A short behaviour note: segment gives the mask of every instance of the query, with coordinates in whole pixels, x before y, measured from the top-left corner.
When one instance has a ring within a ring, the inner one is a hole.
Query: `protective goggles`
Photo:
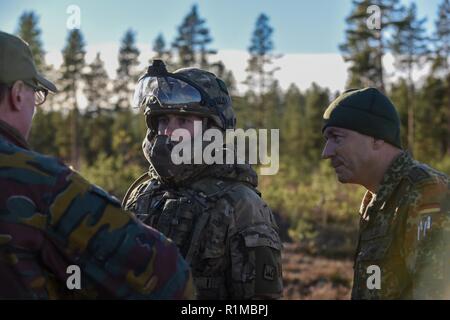
[[[212,113],[220,117],[223,127],[226,128],[228,124],[222,112],[218,107],[218,98],[212,99],[202,87],[188,78],[176,73],[172,73],[168,72],[163,61],[155,59],[152,64],[148,68],[146,73],[139,80],[135,90],[133,101],[134,107],[146,112],[146,108],[156,104],[161,108],[168,108],[180,106],[185,107],[195,106],[199,111],[205,108],[210,109],[205,113]]]
[[[169,76],[144,76],[139,81],[134,93],[133,104],[135,108],[139,108],[143,111],[148,104],[158,103],[162,107],[166,107],[180,105],[200,104],[204,100],[199,90],[183,80]]]

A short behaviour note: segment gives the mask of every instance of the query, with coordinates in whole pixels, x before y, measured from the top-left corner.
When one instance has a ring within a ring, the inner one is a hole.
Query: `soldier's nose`
[[[169,128],[167,128],[164,130],[164,134],[170,137],[171,137],[171,136],[173,132],[173,130]]]
[[[334,147],[333,147],[331,142],[328,140],[325,145],[321,155],[322,159],[327,159],[331,158],[334,154]]]
[[[165,129],[165,134],[170,137],[171,137],[173,133],[176,128],[173,126],[169,124]]]

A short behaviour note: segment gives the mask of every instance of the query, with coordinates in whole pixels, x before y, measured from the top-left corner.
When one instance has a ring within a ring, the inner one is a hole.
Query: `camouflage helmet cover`
[[[196,68],[183,68],[171,73],[167,73],[167,77],[172,77],[180,81],[185,81],[199,91],[202,98],[200,102],[195,104],[187,103],[170,104],[158,103],[147,103],[145,106],[145,113],[147,117],[147,122],[150,129],[155,131],[157,117],[163,114],[173,114],[194,115],[212,120],[214,124],[223,130],[235,128],[236,118],[232,106],[232,102],[226,86],[224,82],[213,74],[213,73]]]

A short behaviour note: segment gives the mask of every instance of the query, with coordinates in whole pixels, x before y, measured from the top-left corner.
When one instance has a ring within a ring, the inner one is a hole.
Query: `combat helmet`
[[[167,71],[165,64],[162,60],[153,60],[153,63],[148,67],[147,71],[139,80],[134,95],[133,101],[134,107],[142,110],[146,117],[146,121],[151,135],[155,135],[157,130],[157,117],[166,114],[173,114],[194,115],[210,119],[214,125],[224,131],[227,129],[234,129],[236,124],[236,119],[232,106],[232,102],[226,86],[224,82],[213,74],[213,73],[195,68],[182,68],[172,73]]]

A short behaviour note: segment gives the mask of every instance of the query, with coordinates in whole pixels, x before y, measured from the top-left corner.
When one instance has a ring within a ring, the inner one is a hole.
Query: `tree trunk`
[[[412,78],[412,70],[411,67],[408,73],[408,84],[409,82],[407,95],[408,117],[408,149],[413,156],[414,152],[414,145],[415,141],[414,136],[414,99],[415,91],[414,84]]]
[[[377,37],[379,42],[378,51],[378,55],[377,59],[378,67],[377,65],[378,70],[379,82],[379,88],[384,94],[385,90],[384,80],[383,69],[383,65],[382,61],[384,50],[382,38],[382,30],[377,31]]]
[[[447,156],[450,155],[450,70],[447,74],[446,84],[447,86],[447,108],[448,112],[447,117],[447,138],[446,136],[447,143],[446,154]]]
[[[78,110],[76,92],[76,85],[74,80],[73,87],[73,91],[74,89],[73,96],[74,102],[71,123],[71,160],[72,166],[76,169],[74,170],[79,170],[79,159],[78,136]]]

